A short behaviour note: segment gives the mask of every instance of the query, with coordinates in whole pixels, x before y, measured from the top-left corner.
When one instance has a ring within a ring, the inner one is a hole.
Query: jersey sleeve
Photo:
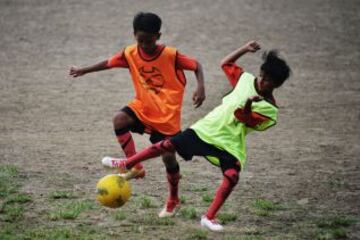
[[[198,63],[197,63],[196,59],[192,58],[178,52],[177,51],[176,60],[176,68],[179,70],[183,70],[196,71],[198,67]]]
[[[234,63],[226,63],[221,66],[230,83],[232,87],[235,87],[237,83],[240,78],[241,74],[244,72],[243,68],[240,67]]]
[[[107,64],[108,67],[111,68],[118,67],[123,68],[127,68],[129,67],[127,61],[125,57],[124,51],[123,50],[119,52],[115,54],[115,55],[108,59]]]

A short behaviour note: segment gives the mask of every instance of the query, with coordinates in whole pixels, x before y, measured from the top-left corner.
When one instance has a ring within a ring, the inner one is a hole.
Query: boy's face
[[[271,92],[274,88],[273,83],[267,79],[265,79],[263,78],[260,83],[260,87],[263,92]]]
[[[136,40],[138,44],[142,49],[145,53],[150,54],[154,53],[154,52],[156,49],[156,43],[157,41],[160,37],[161,33],[155,33],[157,34],[152,33],[148,33],[143,31],[136,31],[134,34]]]
[[[259,89],[260,91],[265,93],[267,92],[271,92],[273,91],[275,87],[273,83],[273,81],[271,81],[271,80],[267,75],[262,72],[261,71],[260,76]]]

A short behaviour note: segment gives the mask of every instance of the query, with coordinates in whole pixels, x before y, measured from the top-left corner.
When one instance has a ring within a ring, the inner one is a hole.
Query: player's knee
[[[175,159],[174,153],[175,149],[174,145],[172,143],[169,139],[166,139],[162,141],[161,140],[160,145],[166,152],[169,152],[166,155],[166,157]]]
[[[122,121],[123,123],[123,117],[118,113],[114,115],[112,121],[115,128],[121,128],[121,126],[119,126]]]
[[[170,158],[170,156],[174,155],[175,148],[169,140],[165,140],[158,142],[153,145],[152,146],[153,149],[158,151],[158,153],[162,155],[164,160],[164,155],[166,158]]]
[[[123,129],[127,127],[130,123],[130,119],[129,118],[126,114],[122,112],[117,112],[113,118],[113,123],[114,129]]]
[[[229,169],[224,172],[224,176],[229,179],[230,183],[231,181],[232,186],[234,186],[238,183],[239,179],[239,171],[236,170],[236,169],[230,168],[232,169]]]

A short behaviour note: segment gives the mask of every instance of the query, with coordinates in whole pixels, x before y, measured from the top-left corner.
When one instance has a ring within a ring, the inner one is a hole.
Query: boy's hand
[[[264,99],[263,98],[263,97],[256,95],[255,96],[249,97],[248,100],[254,102],[258,102]]]
[[[75,67],[77,66],[72,66],[70,69],[69,75],[74,77],[78,77],[83,75],[86,73],[80,68]]]
[[[251,52],[255,52],[259,50],[260,49],[261,49],[260,45],[255,41],[251,41],[249,42],[245,45],[245,46],[247,50]]]
[[[249,114],[251,113],[252,103],[254,102],[258,102],[264,99],[260,96],[256,95],[255,96],[249,97],[246,102],[244,108],[243,113],[245,114]]]
[[[202,103],[205,99],[205,89],[203,88],[197,88],[197,89],[193,94],[193,98],[192,96],[193,103],[195,106],[195,108],[197,108],[202,105]]]

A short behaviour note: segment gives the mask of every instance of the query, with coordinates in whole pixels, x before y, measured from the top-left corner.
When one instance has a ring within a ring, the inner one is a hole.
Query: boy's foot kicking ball
[[[137,179],[141,179],[145,177],[145,170],[142,165],[140,165],[140,169],[138,166],[132,167],[130,171],[125,168],[125,166],[121,166],[122,160],[122,159],[115,158],[109,157],[107,156],[102,159],[102,165],[106,167],[112,168],[116,168],[120,169],[121,173],[121,176],[128,180],[133,178]]]
[[[102,165],[106,167],[113,168],[118,168],[123,169],[121,165],[122,159],[121,159],[107,156],[102,159]],[[127,171],[126,169],[123,170]]]

